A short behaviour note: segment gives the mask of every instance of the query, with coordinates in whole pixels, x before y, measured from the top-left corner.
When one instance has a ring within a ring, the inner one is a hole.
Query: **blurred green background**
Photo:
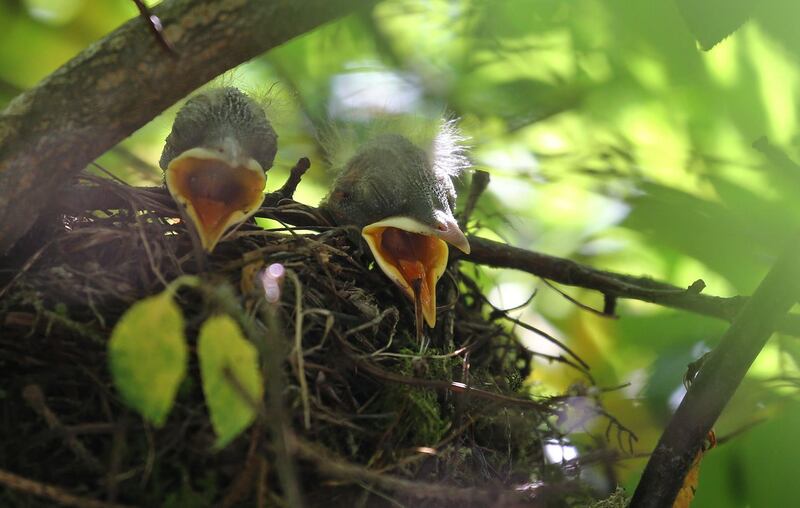
[[[688,1],[385,0],[370,13],[351,16],[312,32],[231,71],[220,80],[266,97],[280,140],[278,159],[269,176],[268,189],[278,188],[295,160],[308,155],[313,164],[295,198],[316,205],[331,178],[313,132],[327,117],[356,123],[384,113],[424,113],[445,108],[461,119],[475,166],[491,173],[492,181],[475,214],[471,232],[606,269],[651,276],[683,287],[702,277],[710,295],[750,294],[775,258],[785,237],[800,226],[800,170],[768,162],[751,144],[763,136],[795,160],[800,160],[798,113],[800,34],[792,24],[800,17],[798,2]],[[608,320],[580,309],[530,275],[468,266],[498,307],[519,306],[538,288],[532,303],[515,314],[557,336],[590,363],[598,386],[630,385],[604,395],[605,407],[640,436],[635,451],[649,452],[682,394],[681,380],[687,364],[717,343],[725,323],[638,302],[621,302],[618,320]],[[775,336],[768,344],[716,427],[718,438],[732,437],[705,457],[695,506],[791,506],[800,498],[800,482],[793,480],[800,458],[800,406],[797,402],[799,338]],[[84,48],[138,12],[127,0],[3,0],[0,4],[0,106],[41,79]],[[102,167],[136,185],[157,185],[162,177],[156,163],[175,111],[175,106],[98,160]],[[561,394],[582,377],[559,364],[538,363],[529,381],[535,393]],[[548,447],[553,461],[581,455],[582,446],[603,434],[604,422],[576,430],[570,444]],[[623,460],[616,469],[618,481],[632,492],[644,463],[642,458]],[[601,298],[592,292],[561,288],[585,304],[602,307]],[[520,334],[536,351],[553,352],[549,344],[522,330]],[[605,490],[614,487],[588,469],[585,478]]]

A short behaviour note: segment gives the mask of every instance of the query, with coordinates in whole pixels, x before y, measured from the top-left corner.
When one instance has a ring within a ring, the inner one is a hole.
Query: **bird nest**
[[[415,335],[414,307],[371,265],[372,257],[352,230],[327,226],[316,210],[285,199],[286,193],[269,196],[259,215],[283,220],[287,227],[267,230],[248,223],[229,236],[208,259],[200,259],[163,189],[139,189],[92,177],[71,206],[94,211],[54,214],[40,221],[38,230],[21,250],[19,269],[3,280],[0,304],[0,366],[6,377],[0,390],[0,465],[17,476],[3,481],[15,487],[0,493],[0,505],[9,506],[44,506],[53,501],[82,506],[288,506],[295,488],[307,506],[537,506],[548,500],[585,506],[593,493],[577,476],[590,457],[554,464],[545,459],[544,445],[560,442],[569,431],[600,415],[619,438],[629,439],[628,431],[604,411],[587,381],[580,391],[559,397],[533,398],[524,386],[536,354],[521,345],[505,312],[491,306],[475,282],[453,261],[439,285],[439,322],[423,351]],[[196,355],[190,355],[189,371],[166,423],[159,429],[149,425],[125,405],[111,384],[107,356],[107,339],[122,313],[138,300],[161,291],[167,283],[184,274],[200,274],[201,285],[178,291],[176,300],[183,309],[191,350],[200,324],[211,314],[225,312],[241,323],[251,341],[267,335],[281,371],[273,374],[283,400],[263,411],[253,426],[223,449],[217,451],[200,384]],[[268,303],[257,273],[275,263],[286,270],[277,304]],[[593,399],[576,425],[573,413],[576,398]],[[547,358],[580,367],[565,355]]]

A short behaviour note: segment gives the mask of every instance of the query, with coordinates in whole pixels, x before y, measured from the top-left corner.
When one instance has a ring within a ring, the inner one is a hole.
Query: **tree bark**
[[[176,50],[177,58],[164,51],[142,18],[132,19],[85,50],[30,90],[15,98],[0,115],[0,254],[8,251],[33,224],[42,208],[81,169],[191,91],[223,72],[239,64],[358,7],[368,7],[377,0],[167,0],[152,11],[161,19],[166,37]]]
[[[524,271],[561,284],[596,290],[611,298],[634,299],[672,308],[684,310],[707,316],[721,319],[731,322],[748,301],[748,297],[744,296],[720,297],[701,293],[705,284],[698,280],[688,288],[681,288],[655,279],[599,270],[573,261],[519,248],[486,239],[469,237],[473,252],[463,257],[473,262],[499,268],[509,268]],[[800,337],[800,314],[788,314],[780,319],[776,326],[776,331]]]
[[[668,508],[672,506],[696,455],[709,431],[734,393],[751,365],[781,320],[800,297],[800,262],[796,259],[800,247],[800,234],[794,236],[784,252],[736,317],[718,345],[705,361],[683,400],[667,426],[650,458],[630,504],[631,508]]]

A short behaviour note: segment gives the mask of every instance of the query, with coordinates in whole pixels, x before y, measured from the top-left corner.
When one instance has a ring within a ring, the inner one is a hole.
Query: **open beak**
[[[365,226],[362,230],[362,234],[382,271],[415,303],[419,336],[421,332],[422,316],[430,327],[434,327],[436,322],[436,283],[446,269],[448,257],[448,243],[467,253],[470,249],[468,240],[453,219],[440,220],[438,228],[433,228],[407,217],[393,217]]]
[[[166,183],[170,193],[177,203],[182,206],[197,232],[203,248],[206,252],[211,252],[228,228],[245,220],[257,211],[264,199],[263,191],[266,183],[266,176],[260,165],[254,159],[228,156],[228,150],[216,151],[204,148],[191,148],[171,161],[166,171]]]

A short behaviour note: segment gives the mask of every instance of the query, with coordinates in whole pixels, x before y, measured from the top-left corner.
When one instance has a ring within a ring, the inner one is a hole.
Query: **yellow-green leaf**
[[[112,377],[116,387],[126,402],[156,426],[162,425],[172,407],[178,388],[186,373],[187,349],[184,334],[184,322],[180,309],[174,302],[168,290],[158,295],[140,300],[128,309],[114,328],[109,345],[109,358]]]
[[[258,364],[258,355],[254,346],[244,338],[237,324],[230,317],[222,315],[209,318],[203,325],[200,331],[198,343],[198,352],[203,388],[212,424],[218,438],[217,447],[223,447],[250,425],[256,416],[252,403],[260,403],[263,393],[263,383]]]

